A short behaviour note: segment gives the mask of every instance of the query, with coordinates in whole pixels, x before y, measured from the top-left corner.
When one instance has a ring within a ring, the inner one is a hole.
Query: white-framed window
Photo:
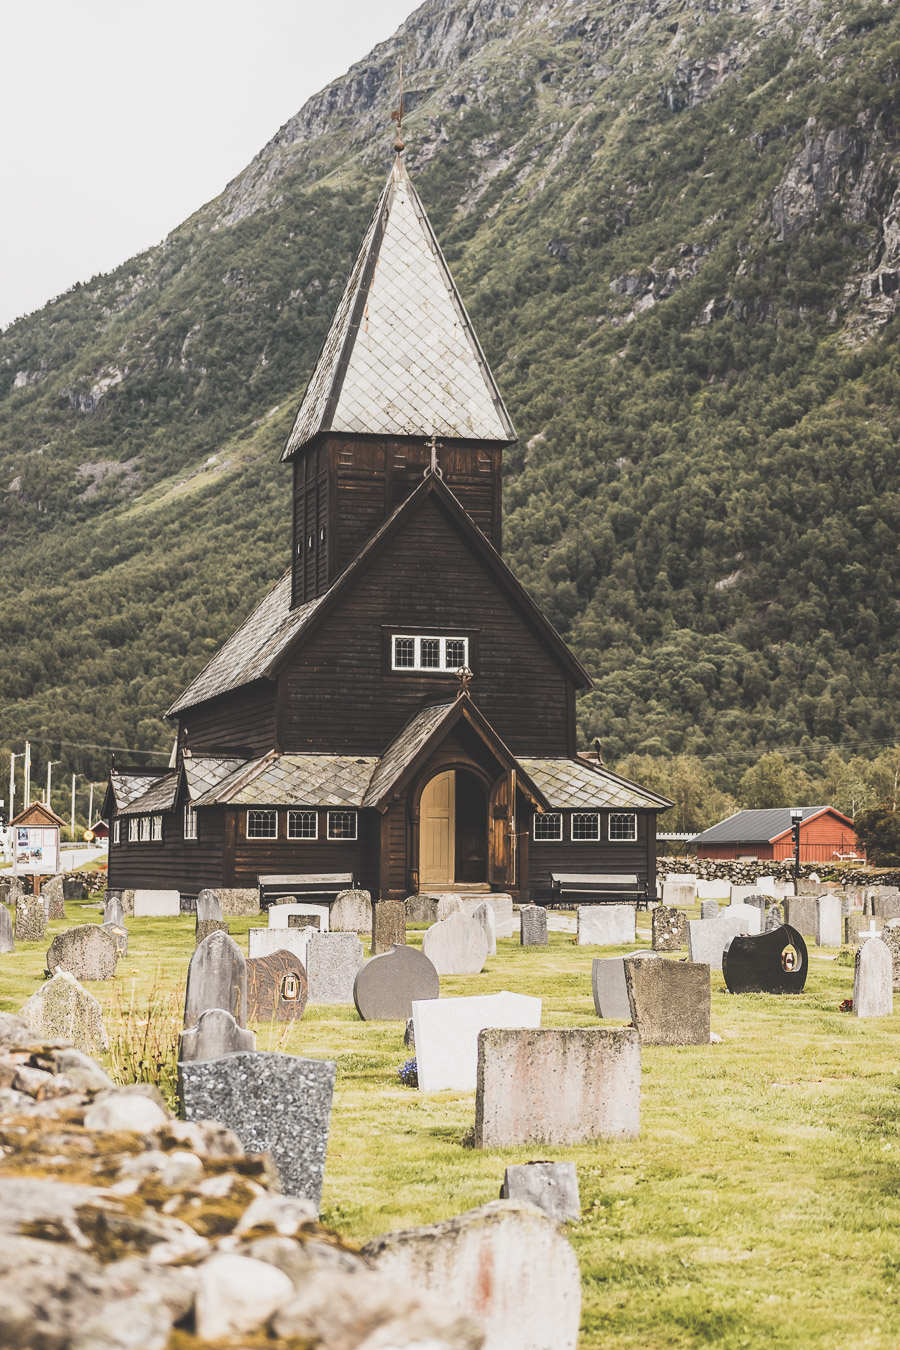
[[[454,672],[462,666],[468,665],[468,639],[464,637],[434,637],[414,635],[393,635],[392,640],[392,669],[443,672]]]
[[[145,842],[149,840],[151,835],[151,818],[148,816],[141,816],[138,820],[138,837],[141,842]]]
[[[287,823],[287,834],[289,839],[305,839],[314,840],[318,838],[318,812],[312,811],[290,810],[288,814]]]
[[[348,811],[334,810],[328,812],[327,823],[327,836],[329,840],[357,840],[357,811]]]
[[[533,820],[533,836],[535,841],[542,842],[561,841],[563,837],[563,818],[561,813],[536,813]]]
[[[121,822],[117,817],[113,823],[113,845],[120,845],[121,835]]]
[[[151,832],[150,837],[152,841],[162,842],[162,821],[163,819],[161,814],[155,814],[150,818],[151,828]]]
[[[248,810],[246,821],[246,837],[254,839],[273,839],[277,837],[277,812],[273,810]]]
[[[632,813],[611,813],[609,819],[609,841],[637,841],[637,815]]]
[[[600,818],[599,813],[573,812],[571,819],[571,841],[600,841]]]
[[[183,838],[186,840],[197,840],[198,834],[197,814],[193,807],[189,804],[185,804],[183,814]]]
[[[138,819],[134,817],[130,817],[126,819],[126,838],[127,842],[137,842],[138,838]]]

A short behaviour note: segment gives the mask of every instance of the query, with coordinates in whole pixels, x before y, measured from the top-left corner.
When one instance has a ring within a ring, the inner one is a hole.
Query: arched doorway
[[[421,888],[456,885],[483,885],[487,879],[488,827],[487,793],[478,775],[464,768],[446,770],[429,779],[422,792],[419,809],[419,884]]]

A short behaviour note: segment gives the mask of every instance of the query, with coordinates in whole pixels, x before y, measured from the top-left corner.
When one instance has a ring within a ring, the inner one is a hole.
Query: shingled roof
[[[375,211],[316,364],[281,458],[289,459],[318,432],[413,436],[428,435],[509,443],[517,436],[420,200],[399,154]]]
[[[520,757],[520,762],[555,810],[640,809],[663,810],[672,806],[671,801],[611,772],[600,765],[593,766],[580,759]]]
[[[164,774],[155,780],[138,796],[118,808],[118,814],[122,817],[170,811],[174,806],[180,771],[174,770]]]
[[[198,807],[223,803],[250,806],[284,805],[288,806],[357,807],[361,805],[377,762],[377,757],[316,754],[289,754],[277,756],[270,752],[257,760],[247,762],[196,801]]]

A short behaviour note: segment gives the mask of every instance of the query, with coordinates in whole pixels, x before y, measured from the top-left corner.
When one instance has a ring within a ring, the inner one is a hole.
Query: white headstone
[[[749,885],[742,885],[732,884],[730,888],[730,905],[736,905],[742,903],[745,896],[758,893],[758,889],[755,884]]]
[[[693,905],[696,897],[696,882],[684,882],[667,878],[663,885],[662,892],[662,902],[664,906],[684,909]]]
[[[328,904],[321,904],[297,902],[286,904],[274,904],[269,908],[268,915],[269,927],[273,929],[284,929],[289,927],[289,915],[294,914],[318,915],[320,919],[319,931],[328,931],[330,911]]]
[[[818,946],[837,947],[842,946],[842,899],[836,895],[823,894],[816,898],[816,942]]]
[[[755,890],[759,893],[775,899],[781,898],[780,889],[774,876],[765,876],[757,878],[755,885]]]
[[[419,1089],[425,1091],[448,1089],[475,1091],[477,1076],[477,1045],[479,1032],[487,1028],[536,1028],[540,1026],[542,1000],[538,998],[506,992],[491,995],[459,998],[444,998],[414,1001],[412,1006]]]
[[[636,924],[635,909],[633,905],[612,905],[600,903],[600,904],[577,906],[577,945],[625,945],[634,943],[636,934]]]
[[[692,920],[688,920],[688,948],[690,961],[708,964],[712,970],[722,970],[722,956],[725,946],[730,939],[738,934],[749,935],[747,920],[742,916],[728,917],[733,906],[720,912],[719,918]]]
[[[497,952],[496,941],[496,923],[493,909],[487,902],[481,902],[474,908],[471,918],[481,925],[488,939],[488,956],[495,956]]]
[[[260,928],[249,928],[249,957],[254,958],[268,955],[277,950],[284,950],[296,956],[306,968],[306,945],[314,929],[308,928],[297,929],[293,928]]]
[[[489,950],[489,940],[481,923],[461,912],[455,912],[430,927],[424,935],[422,949],[440,975],[476,974],[483,969]]]
[[[700,880],[697,884],[697,895],[700,900],[708,899],[709,900],[726,901],[730,900],[731,885],[727,879],[713,879],[711,880]]]
[[[853,1014],[858,1017],[883,1017],[893,1015],[893,962],[891,950],[880,938],[872,936],[857,950],[853,996]]]
[[[135,889],[134,894],[134,917],[177,917],[180,913],[180,893],[176,890],[150,889]]]
[[[758,935],[762,930],[762,919],[760,907],[741,903],[731,903],[723,913],[733,924],[742,918],[746,920],[747,924],[746,932],[750,935]]]

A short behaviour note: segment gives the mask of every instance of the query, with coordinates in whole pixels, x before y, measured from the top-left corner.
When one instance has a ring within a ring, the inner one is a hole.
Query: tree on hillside
[[[786,806],[809,805],[813,804],[809,799],[811,784],[808,776],[779,752],[771,752],[762,756],[740,779],[738,796],[740,807],[762,809]]]
[[[878,866],[895,866],[900,864],[900,812],[896,811],[888,801],[862,812],[855,818],[855,827],[858,840],[865,848],[868,860]]]
[[[674,803],[673,808],[662,817],[664,829],[678,832],[699,831],[734,812],[735,806],[733,798],[718,789],[699,758],[695,756],[682,755],[671,757],[631,754],[617,765],[616,772],[670,798]]]

